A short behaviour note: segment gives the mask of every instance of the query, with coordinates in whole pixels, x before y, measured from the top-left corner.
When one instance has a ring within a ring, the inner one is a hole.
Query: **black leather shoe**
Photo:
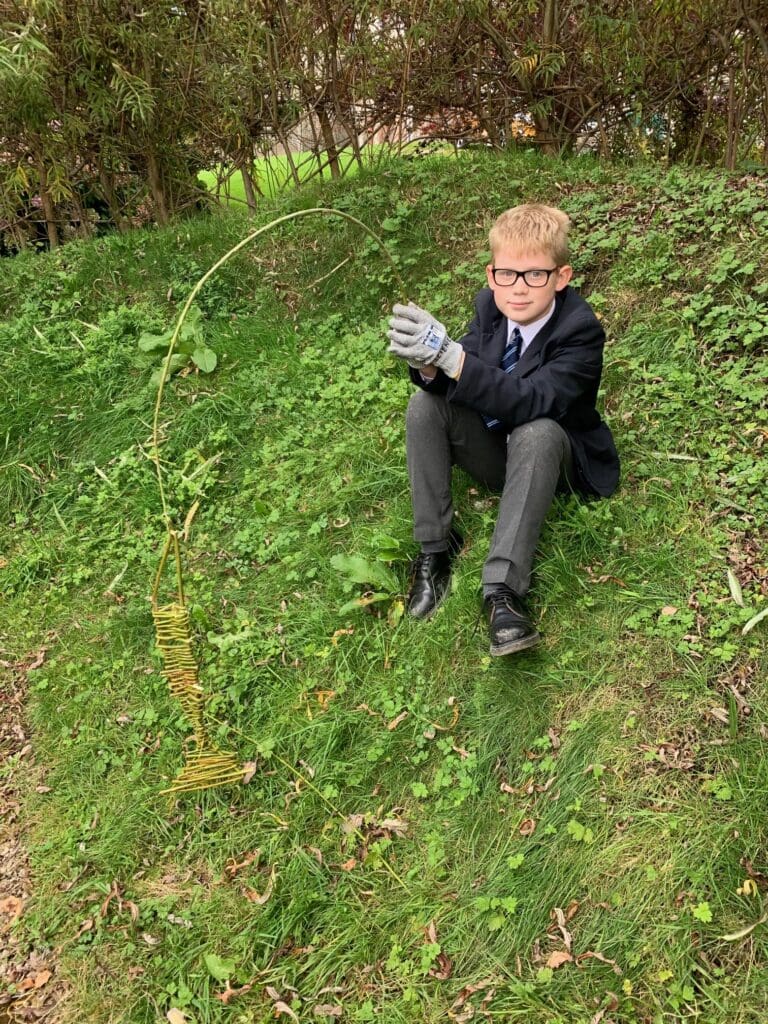
[[[540,643],[541,637],[531,622],[519,597],[509,587],[503,587],[484,598],[488,616],[491,645],[489,653],[493,656],[502,656],[530,648]]]
[[[457,531],[451,530],[448,550],[429,554],[423,552],[412,562],[412,580],[406,601],[407,611],[413,618],[425,619],[432,615],[446,595],[451,577],[451,567],[453,560],[462,547],[463,539]]]

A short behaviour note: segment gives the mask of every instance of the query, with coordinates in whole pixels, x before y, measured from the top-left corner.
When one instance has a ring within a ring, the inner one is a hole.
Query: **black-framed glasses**
[[[524,271],[518,271],[513,269],[493,267],[491,272],[495,284],[502,286],[510,286],[515,284],[520,276],[528,287],[535,288],[543,287],[547,284],[552,273],[560,269],[556,267],[549,269],[531,269]]]

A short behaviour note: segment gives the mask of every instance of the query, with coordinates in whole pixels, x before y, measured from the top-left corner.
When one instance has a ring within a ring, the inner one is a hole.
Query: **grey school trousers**
[[[489,431],[478,413],[466,407],[448,402],[445,397],[418,390],[410,399],[406,419],[406,447],[414,520],[414,537],[426,553],[444,550],[454,517],[451,489],[452,466],[457,464],[482,485],[501,494],[496,524],[482,576],[483,585],[505,584],[521,597],[529,590],[532,565],[542,524],[558,487],[570,489],[573,472],[571,448],[567,434],[553,419],[536,419],[513,430],[511,434]]]

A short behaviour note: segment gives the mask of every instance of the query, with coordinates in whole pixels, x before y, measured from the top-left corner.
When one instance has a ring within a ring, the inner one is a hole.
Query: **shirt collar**
[[[523,325],[518,324],[514,321],[508,318],[507,337],[507,344],[511,339],[514,328],[518,328],[522,337],[521,355],[552,315],[554,311],[556,303],[555,299],[553,298],[551,305],[544,315],[534,322]]]

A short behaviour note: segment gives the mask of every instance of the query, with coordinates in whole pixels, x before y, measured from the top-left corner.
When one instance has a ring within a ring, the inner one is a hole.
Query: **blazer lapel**
[[[536,335],[523,354],[512,372],[517,373],[522,373],[538,364],[540,354],[544,346],[551,336],[557,325],[564,300],[564,292],[557,293],[555,308],[550,318]]]
[[[483,343],[483,361],[492,366],[500,366],[507,340],[507,329],[508,321],[505,316],[501,316],[498,323],[489,332]]]

